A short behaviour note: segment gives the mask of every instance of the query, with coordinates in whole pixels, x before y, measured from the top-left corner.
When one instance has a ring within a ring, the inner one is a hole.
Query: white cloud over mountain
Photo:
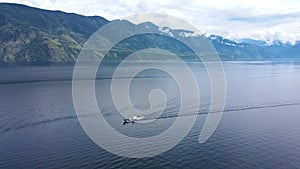
[[[278,40],[293,42],[300,39],[300,0],[275,0],[269,1],[253,0],[249,1],[245,0],[228,0],[224,1],[214,0],[190,0],[192,1],[180,0],[175,1],[167,0],[112,0],[108,1],[96,0],[46,0],[42,1],[38,0],[1,0],[1,2],[19,3],[40,8],[54,10],[59,10],[87,15],[97,15],[102,16],[110,20],[122,18],[127,16],[144,12],[149,12],[162,13],[176,16],[186,20],[203,32],[220,35],[231,39],[250,38],[267,40],[268,41]]]

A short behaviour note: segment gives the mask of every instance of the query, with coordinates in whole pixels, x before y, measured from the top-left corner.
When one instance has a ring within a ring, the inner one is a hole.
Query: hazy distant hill
[[[58,11],[52,11],[39,9],[17,4],[0,3],[0,62],[73,62],[77,57],[81,48],[88,38],[97,30],[110,21],[98,16],[89,17],[75,14]],[[172,38],[161,35],[172,34],[174,37],[187,38],[195,44],[200,43],[202,37],[208,38],[214,46],[219,54],[222,60],[251,60],[290,59],[295,59],[299,58],[300,44],[294,46],[285,44],[275,43],[277,44],[268,45],[262,41],[258,41],[247,39],[237,42],[226,39],[220,36],[212,35],[208,37],[204,35],[194,36],[186,36],[193,33],[187,30],[173,30],[167,27],[161,28],[149,22],[136,25],[130,23],[124,20],[130,29],[150,29],[158,34],[140,36],[136,36],[124,41],[115,47],[108,55],[107,60],[121,60],[128,55],[135,51],[147,48],[154,48],[156,47],[168,50],[177,54],[184,59],[194,59],[192,51]],[[142,59],[148,59],[145,55]]]

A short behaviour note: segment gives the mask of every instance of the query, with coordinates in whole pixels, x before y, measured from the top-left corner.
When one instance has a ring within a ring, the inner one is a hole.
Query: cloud
[[[151,12],[160,13],[177,16],[187,21],[196,27],[202,32],[206,32],[212,34],[218,34],[225,37],[232,38],[261,38],[266,40],[271,39],[277,39],[294,41],[296,39],[300,40],[299,32],[300,26],[300,1],[296,0],[277,0],[269,1],[253,0],[249,1],[245,0],[228,0],[224,1],[214,0],[192,0],[188,1],[184,0],[132,0],[128,1],[122,0],[112,0],[108,1],[90,0],[89,1],[81,0],[74,1],[70,0],[46,0],[42,1],[38,0],[2,0],[2,2],[13,2],[46,9],[55,10],[61,10],[67,12],[77,13],[85,15],[97,15],[102,16],[110,20],[117,19],[143,12]]]

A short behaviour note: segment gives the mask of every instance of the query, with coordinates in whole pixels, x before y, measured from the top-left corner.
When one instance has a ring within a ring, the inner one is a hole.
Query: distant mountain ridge
[[[59,11],[49,11],[18,4],[0,3],[0,62],[74,62],[76,59],[83,45],[92,34],[104,25],[111,22],[102,17],[96,16],[84,16],[72,13],[67,13]],[[280,43],[280,42],[268,45],[264,42],[250,39],[246,39],[239,41],[234,41],[215,35],[211,35],[207,37],[211,41],[222,60],[263,60],[286,59],[296,59],[300,58],[300,42],[293,45]],[[157,43],[157,46],[173,51],[183,57],[190,58],[190,51],[184,48],[180,49],[179,44],[171,38],[153,35],[152,36],[136,37],[121,44],[114,48],[110,54],[108,55],[109,59],[120,59],[131,52],[137,50],[149,47],[155,47],[152,43]],[[174,36],[182,38],[187,38],[193,40],[195,44],[198,43],[197,39],[206,35],[199,35],[187,30],[175,30],[165,27],[159,27],[149,22],[142,23],[137,26],[128,22],[129,26],[136,29],[149,29],[162,35]],[[128,45],[129,42],[137,45]],[[143,40],[143,44],[138,42]]]

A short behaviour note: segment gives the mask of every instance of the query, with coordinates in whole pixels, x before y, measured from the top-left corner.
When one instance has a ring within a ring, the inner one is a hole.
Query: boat
[[[127,118],[122,120],[124,121],[123,124],[131,123],[134,123],[135,121],[135,120],[131,118]]]
[[[134,123],[136,121],[141,120],[144,118],[142,117],[134,116],[131,118],[127,118],[123,119],[123,125],[127,124],[128,123]]]

